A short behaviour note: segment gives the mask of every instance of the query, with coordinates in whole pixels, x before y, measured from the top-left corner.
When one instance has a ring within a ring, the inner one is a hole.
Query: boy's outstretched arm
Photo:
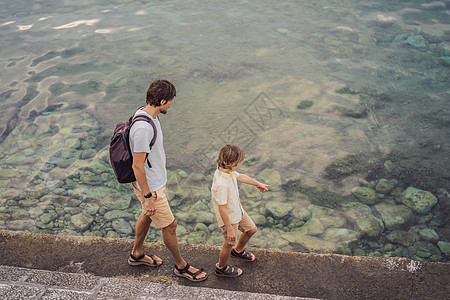
[[[243,183],[244,183],[256,186],[261,192],[263,192],[268,191],[268,187],[270,187],[270,185],[264,184],[260,182],[253,179],[247,175],[243,174],[239,174],[239,175],[237,178],[237,180]]]

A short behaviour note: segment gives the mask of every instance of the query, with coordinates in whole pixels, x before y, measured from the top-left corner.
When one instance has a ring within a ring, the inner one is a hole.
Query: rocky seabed
[[[333,208],[311,203],[306,196],[299,199],[286,197],[280,173],[271,169],[264,169],[255,178],[272,186],[270,192],[261,193],[253,186],[241,185],[242,205],[258,226],[258,233],[252,238],[250,246],[288,251],[308,251],[320,253],[339,253],[349,255],[409,257],[419,261],[448,261],[450,257],[450,243],[439,236],[445,221],[438,208],[440,199],[448,199],[449,193],[441,188],[437,195],[412,187],[400,188],[396,179],[382,179],[370,182],[360,179],[360,186],[354,187],[350,196]],[[130,185],[117,184],[109,164],[108,157],[104,155],[55,184],[35,191],[26,191],[7,189],[0,198],[0,229],[59,234],[127,238],[133,238],[135,225],[141,209]],[[191,174],[179,170],[168,172],[167,195],[179,225],[177,231],[181,243],[202,243],[218,245],[223,244],[223,238],[216,222],[211,203],[210,186],[213,175]],[[146,241],[162,241],[161,230],[151,229]],[[2,179],[9,174],[13,178],[15,172],[3,172]],[[34,184],[39,185],[39,178],[34,178]],[[52,168],[47,163],[45,168]],[[80,155],[86,150],[80,150]]]

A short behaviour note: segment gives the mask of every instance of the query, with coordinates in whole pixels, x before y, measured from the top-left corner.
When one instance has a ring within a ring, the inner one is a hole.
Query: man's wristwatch
[[[152,193],[150,191],[148,194],[144,195],[144,198],[148,198],[147,199],[152,197]]]

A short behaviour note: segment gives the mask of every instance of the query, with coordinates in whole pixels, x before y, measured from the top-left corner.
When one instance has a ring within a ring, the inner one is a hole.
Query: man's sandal
[[[233,247],[231,251],[231,256],[234,257],[239,258],[245,261],[250,262],[254,261],[256,258],[252,253],[245,250],[239,253]]]
[[[220,268],[216,265],[215,269],[215,273],[217,276],[228,277],[237,277],[241,275],[242,275],[242,271],[240,268],[232,266],[226,265],[222,268]]]
[[[206,276],[199,278],[196,277],[203,272],[204,272],[204,269],[203,268],[197,269],[199,270],[194,273],[193,273],[190,271],[189,270],[190,266],[188,262],[185,267],[183,269],[179,269],[175,264],[174,274],[180,277],[183,277],[191,281],[197,282],[202,281],[207,279],[207,274],[204,275]]]
[[[147,262],[142,260],[145,256],[145,254],[140,255],[142,256],[137,257],[133,256],[130,252],[130,256],[128,259],[128,264],[131,266],[138,266],[143,265],[150,266],[154,267],[159,266],[163,263],[162,262],[158,264],[158,263],[154,255],[150,255],[148,256],[152,259],[152,263]]]

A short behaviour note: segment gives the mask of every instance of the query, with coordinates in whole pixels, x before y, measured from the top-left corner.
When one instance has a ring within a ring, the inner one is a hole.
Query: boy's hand
[[[227,230],[227,239],[228,241],[235,242],[236,240],[236,233],[234,229],[232,228],[228,229]]]
[[[259,183],[255,186],[262,192],[268,191],[268,187],[270,187],[270,185],[268,185],[258,182]]]

